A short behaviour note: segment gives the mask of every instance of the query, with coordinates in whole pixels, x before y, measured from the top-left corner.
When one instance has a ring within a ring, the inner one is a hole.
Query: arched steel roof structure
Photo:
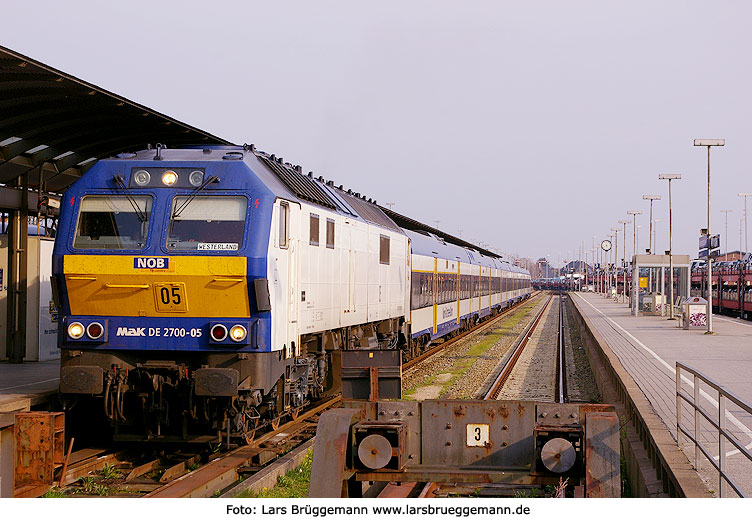
[[[191,144],[232,144],[227,141],[79,79],[0,45],[0,185],[16,186],[20,177],[26,175],[28,187],[47,192],[62,192],[79,177],[98,159],[109,157],[120,152],[144,149],[147,144],[163,143],[170,147]]]

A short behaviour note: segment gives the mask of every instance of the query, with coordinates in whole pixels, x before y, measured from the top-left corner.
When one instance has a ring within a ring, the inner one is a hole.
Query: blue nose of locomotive
[[[61,308],[59,344],[62,348],[95,347],[108,350],[271,351],[270,332],[271,309],[267,279],[267,259],[274,194],[252,169],[242,149],[205,148],[190,150],[143,151],[128,157],[101,161],[67,191],[61,211],[60,230],[71,233],[57,237],[53,259],[54,284]]]

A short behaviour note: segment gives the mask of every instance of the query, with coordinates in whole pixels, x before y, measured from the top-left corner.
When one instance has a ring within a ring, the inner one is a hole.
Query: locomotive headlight
[[[189,175],[189,181],[192,186],[197,187],[201,185],[203,181],[204,173],[201,171],[195,170],[197,171],[192,171]]]
[[[165,171],[162,175],[162,181],[164,185],[170,186],[176,183],[178,178],[178,176],[176,172],[169,170]]]
[[[247,332],[243,326],[239,325],[235,325],[230,329],[229,334],[231,339],[236,342],[239,342],[245,339]]]
[[[68,327],[68,335],[73,339],[80,339],[83,335],[85,331],[84,325],[79,322],[72,322]]]
[[[86,331],[88,337],[95,340],[101,337],[104,332],[104,329],[101,323],[97,322],[92,322],[87,326]]]
[[[226,326],[219,324],[215,324],[217,325],[212,326],[210,331],[210,335],[212,339],[216,342],[220,342],[226,339],[228,332]]]
[[[148,171],[144,170],[139,170],[134,174],[133,179],[135,183],[139,186],[146,186],[150,181],[150,175]]]

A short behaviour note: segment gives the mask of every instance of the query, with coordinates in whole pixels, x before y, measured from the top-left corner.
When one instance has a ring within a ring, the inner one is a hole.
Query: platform
[[[60,365],[59,359],[50,361],[14,364],[6,362],[0,362],[0,412],[23,411],[47,402],[58,393]]]
[[[580,310],[640,388],[671,434],[676,440],[676,379],[675,364],[677,360],[696,369],[729,390],[748,404],[752,404],[752,323],[714,314],[713,322],[715,334],[707,335],[701,330],[690,331],[679,328],[679,321],[657,316],[631,316],[627,304],[592,293],[572,293]],[[727,443],[728,471],[749,496],[752,492],[752,463]],[[745,412],[729,407],[728,428],[747,449],[752,449],[752,417]],[[717,431],[707,424],[702,426],[701,441],[718,456]],[[711,490],[718,491],[717,472],[704,460],[699,472]],[[694,462],[694,446],[683,437],[680,445],[690,460]],[[683,426],[693,427],[695,415],[687,408],[682,411]],[[718,413],[718,402],[706,395],[706,410]],[[685,385],[691,393],[692,385]]]

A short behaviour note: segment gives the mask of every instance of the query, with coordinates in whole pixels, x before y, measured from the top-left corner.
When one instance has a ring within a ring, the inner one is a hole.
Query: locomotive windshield
[[[145,246],[149,220],[152,204],[152,197],[147,195],[130,197],[102,195],[89,195],[82,198],[76,232],[73,243],[73,248],[84,249],[107,249],[140,250]]]
[[[175,196],[173,203],[167,245],[168,249],[206,251],[237,251],[242,243],[247,209],[247,198],[243,196],[185,196]]]

